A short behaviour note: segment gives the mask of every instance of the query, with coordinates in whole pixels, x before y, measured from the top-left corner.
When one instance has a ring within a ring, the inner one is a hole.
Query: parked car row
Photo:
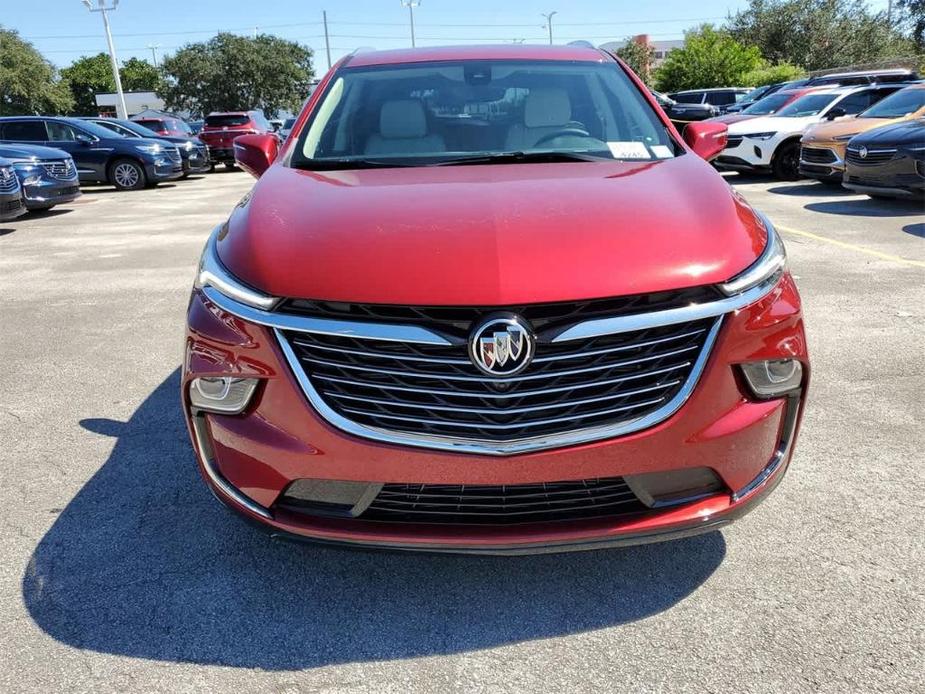
[[[217,161],[230,168],[234,166],[233,141],[242,134],[272,134],[273,128],[260,111],[212,113],[205,120],[200,137],[193,136],[191,127],[181,119],[167,114],[150,113],[130,119],[87,117],[16,116],[0,118],[0,170],[5,171],[0,190],[0,221],[12,218],[31,210],[49,209],[55,205],[72,201],[80,196],[80,183],[108,183],[120,190],[134,190],[213,170]]]
[[[714,162],[719,168],[732,170],[769,171],[782,180],[797,180],[811,171],[823,180],[840,182],[840,177],[844,172],[844,152],[842,148],[855,134],[866,129],[863,124],[871,110],[876,115],[875,106],[892,95],[902,94],[896,106],[887,108],[887,113],[897,113],[900,118],[917,112],[924,85],[920,83],[876,83],[856,86],[820,87],[809,86],[798,90],[786,90],[765,98],[740,114],[725,117],[728,127],[727,146]],[[825,125],[821,132],[825,142],[837,137],[842,145],[817,147],[812,144],[801,158],[801,143],[807,135],[814,140],[820,123]],[[775,111],[761,102],[772,100],[787,104]],[[854,129],[859,120],[863,125]],[[761,110],[770,112],[762,116]]]

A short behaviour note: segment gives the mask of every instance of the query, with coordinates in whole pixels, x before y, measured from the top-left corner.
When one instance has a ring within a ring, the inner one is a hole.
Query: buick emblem
[[[866,146],[861,146],[858,151],[860,158],[865,159],[868,155],[868,150]]]
[[[532,332],[523,320],[514,314],[491,316],[473,330],[469,342],[469,351],[472,362],[484,373],[494,376],[509,376],[520,372],[529,365],[533,357],[535,342]]]

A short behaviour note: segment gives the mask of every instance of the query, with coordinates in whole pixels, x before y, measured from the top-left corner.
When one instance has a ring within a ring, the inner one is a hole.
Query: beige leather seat
[[[379,133],[371,135],[366,144],[366,154],[371,155],[393,154],[398,155],[407,154],[441,152],[445,151],[445,142],[441,136],[427,133],[427,122],[423,103],[417,99],[386,101],[381,107],[379,123]]]
[[[512,151],[534,148],[539,140],[548,135],[559,131],[568,126],[571,120],[571,104],[567,93],[564,89],[552,88],[539,88],[531,90],[524,102],[524,124],[516,123],[510,127],[506,140],[506,149]]]

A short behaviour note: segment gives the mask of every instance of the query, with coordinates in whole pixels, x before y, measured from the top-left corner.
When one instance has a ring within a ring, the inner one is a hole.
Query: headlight
[[[35,172],[39,170],[39,165],[31,162],[18,162],[13,164],[13,169],[18,172],[26,174]]]
[[[145,144],[141,145],[138,145],[134,148],[139,151],[144,153],[153,154],[158,154],[164,151],[164,148],[159,144]]]
[[[195,282],[193,287],[200,289],[210,287],[233,300],[258,309],[269,310],[278,302],[277,298],[266,295],[245,285],[235,278],[222,264],[218,256],[216,246],[216,236],[221,227],[219,227],[210,237],[203,252]]]
[[[776,130],[771,132],[753,133],[744,134],[743,137],[751,139],[760,140],[767,140],[775,136],[777,134]]]
[[[182,149],[186,151],[191,151],[195,149],[195,145],[190,141],[186,141],[182,146]]]
[[[767,244],[759,258],[746,270],[727,282],[719,285],[721,291],[730,296],[735,295],[762,284],[772,284],[782,275],[786,267],[786,251],[782,241],[773,226],[767,218],[759,214],[762,221],[767,231]]]
[[[803,374],[802,365],[797,359],[787,358],[741,364],[740,368],[750,389],[757,398],[765,399],[782,397],[791,393],[800,388]]]

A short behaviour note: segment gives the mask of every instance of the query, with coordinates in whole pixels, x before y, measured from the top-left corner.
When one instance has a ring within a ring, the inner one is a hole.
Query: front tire
[[[143,167],[135,161],[130,159],[118,159],[110,165],[109,178],[111,183],[119,190],[139,190],[145,187],[147,183],[145,172]]]
[[[801,178],[799,171],[800,145],[798,141],[793,141],[780,146],[775,154],[771,164],[773,173],[778,180],[791,181],[796,181]]]

